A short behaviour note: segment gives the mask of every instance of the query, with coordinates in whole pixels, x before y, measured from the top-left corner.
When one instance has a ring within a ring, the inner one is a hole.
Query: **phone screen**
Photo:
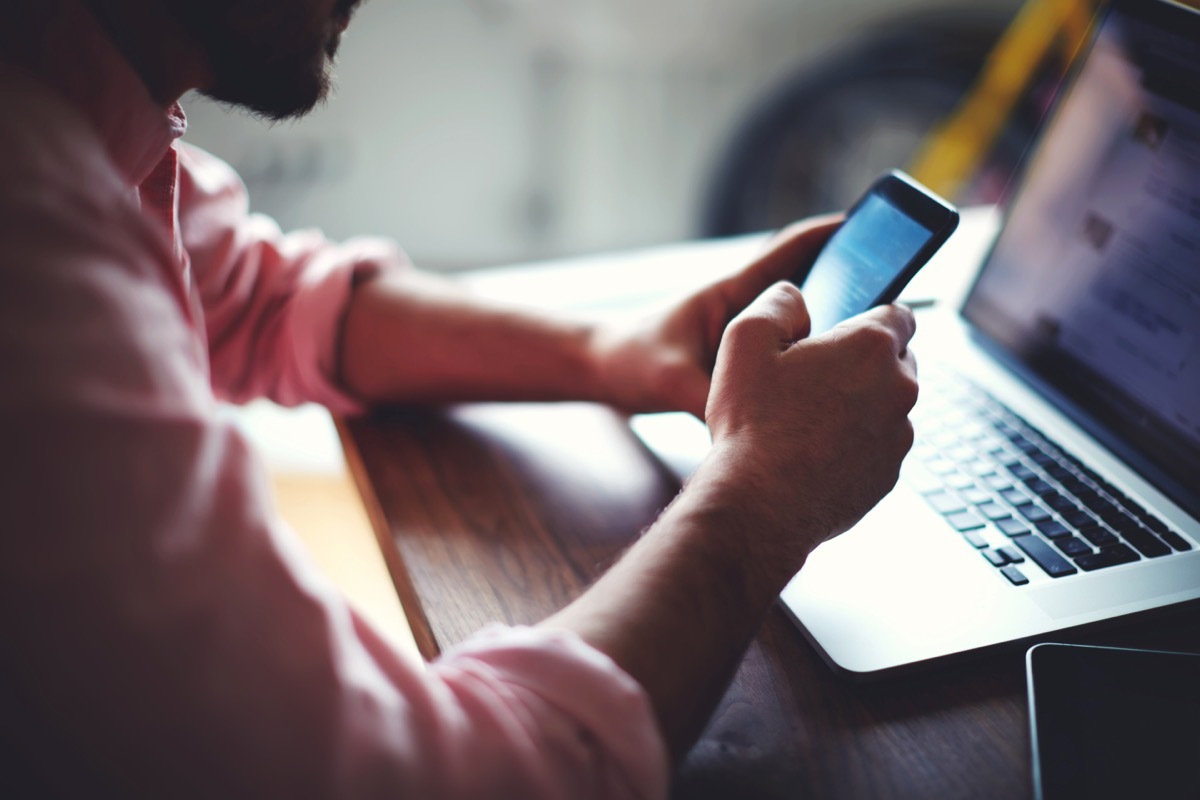
[[[860,203],[823,249],[801,287],[809,309],[813,334],[824,332],[840,322],[864,311],[881,302],[880,297],[929,242],[935,233],[878,194],[869,193]]]

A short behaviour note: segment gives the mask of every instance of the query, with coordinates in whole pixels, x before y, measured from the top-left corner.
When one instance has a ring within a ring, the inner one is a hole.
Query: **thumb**
[[[786,281],[779,281],[753,300],[726,328],[721,349],[781,352],[810,333],[811,322],[803,296],[796,286]]]
[[[845,216],[838,214],[811,218],[791,225],[773,237],[762,254],[747,267],[722,281],[719,287],[731,315],[742,309],[774,282],[793,279],[800,283],[809,270],[818,253],[841,224]]]

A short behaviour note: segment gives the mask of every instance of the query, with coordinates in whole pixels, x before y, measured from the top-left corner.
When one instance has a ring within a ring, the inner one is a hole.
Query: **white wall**
[[[301,123],[270,127],[197,98],[189,101],[190,140],[226,158],[244,175],[256,209],[272,214],[286,227],[317,225],[336,238],[369,232],[393,236],[425,267],[458,268],[683,239],[693,234],[699,198],[713,158],[741,112],[784,71],[818,54],[854,26],[905,5],[887,0],[388,0],[375,0],[363,6],[342,45],[335,98]]]

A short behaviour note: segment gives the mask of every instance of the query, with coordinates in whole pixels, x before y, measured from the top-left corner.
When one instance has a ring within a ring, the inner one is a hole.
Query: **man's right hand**
[[[675,501],[609,572],[572,603],[542,625],[570,630],[610,657],[640,683],[650,697],[672,755],[680,759],[703,728],[768,609],[817,543],[849,528],[893,486],[913,435],[907,416],[917,395],[915,362],[906,349],[915,327],[911,311],[895,306],[876,308],[816,337],[809,337],[809,317],[798,289],[782,282],[762,293],[723,330],[706,411],[715,446]],[[784,239],[796,248],[817,230]]]
[[[771,287],[741,313],[726,329],[719,352],[706,414],[715,446],[700,474],[717,479],[724,499],[772,519],[766,529],[781,532],[779,567],[791,576],[816,544],[849,528],[895,485],[901,461],[914,441],[908,414],[917,399],[916,364],[907,346],[916,328],[911,310],[898,306],[880,306],[843,323],[823,335],[809,338],[809,316],[799,289],[783,281]]]

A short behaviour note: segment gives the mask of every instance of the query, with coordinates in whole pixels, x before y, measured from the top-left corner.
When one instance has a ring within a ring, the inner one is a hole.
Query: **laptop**
[[[1064,630],[1200,599],[1200,12],[1163,0],[1116,0],[1098,17],[1091,47],[1081,58],[1029,157],[996,239],[961,307],[920,312],[916,341],[923,390],[913,415],[917,438],[895,490],[850,531],[818,547],[781,596],[782,605],[832,667],[855,678],[876,678],[989,648],[1059,638]]]

